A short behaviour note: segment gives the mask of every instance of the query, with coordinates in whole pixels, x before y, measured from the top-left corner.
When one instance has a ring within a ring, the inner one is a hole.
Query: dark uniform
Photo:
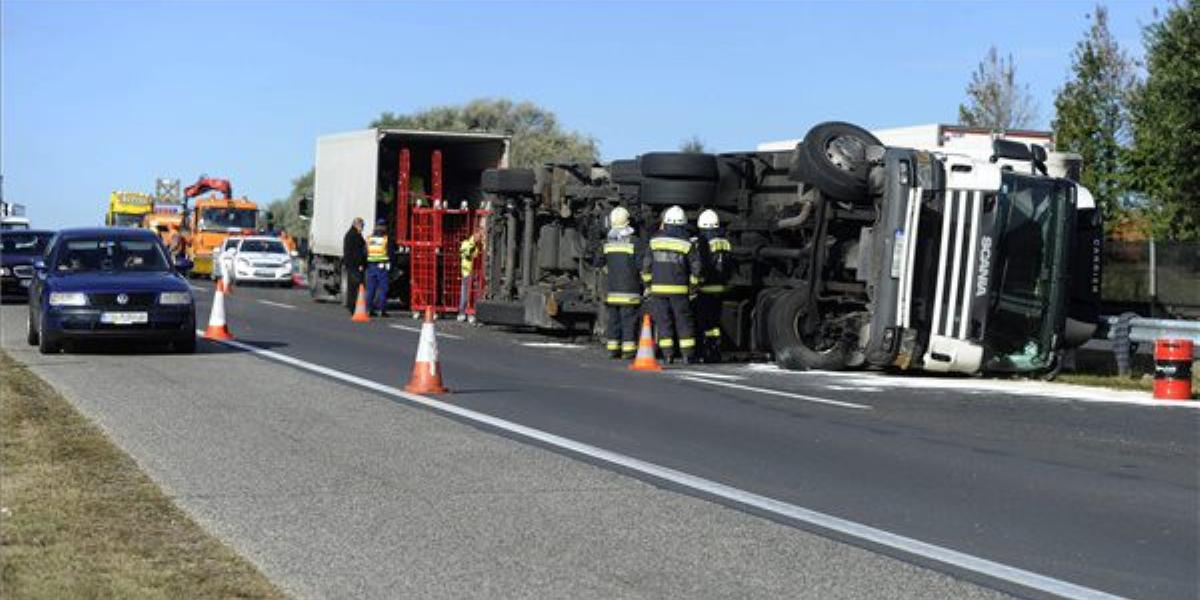
[[[701,284],[696,301],[696,316],[698,327],[704,338],[702,353],[706,362],[720,362],[721,331],[720,326],[722,299],[727,291],[733,268],[731,253],[732,246],[719,229],[702,229],[697,241],[702,256]]]
[[[690,360],[695,358],[696,342],[694,335],[692,310],[689,294],[698,283],[701,269],[701,260],[697,245],[691,242],[683,226],[667,225],[650,239],[649,248],[643,259],[643,278],[649,277],[652,315],[658,332],[658,346],[668,358],[682,354]],[[675,347],[675,337],[678,337],[678,348]]]
[[[367,259],[367,251],[366,242],[360,230],[352,226],[344,236],[343,245],[343,269],[347,277],[347,283],[346,308],[353,313],[357,299],[358,289],[364,282]]]
[[[615,357],[632,357],[637,350],[638,322],[642,293],[639,270],[643,253],[631,227],[625,227],[611,230],[603,247],[604,263],[607,276],[607,291],[605,302],[607,311],[606,348]]]

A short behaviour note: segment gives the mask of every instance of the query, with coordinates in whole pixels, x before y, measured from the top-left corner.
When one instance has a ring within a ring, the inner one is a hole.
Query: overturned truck
[[[967,373],[1049,373],[1058,368],[1061,351],[1084,343],[1096,329],[1100,283],[1100,217],[1090,194],[1069,171],[1073,161],[1048,155],[1044,148],[996,138],[989,157],[883,146],[871,133],[845,122],[816,125],[795,148],[719,154],[649,153],[603,166],[551,164],[537,170],[495,169],[483,172],[481,189],[493,196],[485,263],[488,284],[477,304],[480,321],[499,324],[599,331],[604,281],[599,259],[611,208],[626,206],[640,235],[646,238],[658,224],[660,212],[673,204],[685,208],[692,223],[704,208],[716,209],[733,245],[736,270],[722,310],[723,344],[729,349],[770,355],[783,367],[803,369],[838,369],[861,367]]]

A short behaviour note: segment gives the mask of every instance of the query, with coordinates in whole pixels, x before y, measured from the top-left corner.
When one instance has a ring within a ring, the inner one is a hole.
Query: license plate
[[[107,324],[121,325],[144,324],[148,322],[148,313],[144,312],[103,312],[101,315],[101,322]]]
[[[254,272],[256,277],[271,277],[275,274],[271,271],[265,270],[257,270]]]

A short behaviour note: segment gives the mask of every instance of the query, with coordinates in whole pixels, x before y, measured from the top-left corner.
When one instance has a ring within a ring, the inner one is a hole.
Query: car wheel
[[[482,172],[481,181],[481,188],[486,192],[496,193],[533,194],[536,184],[536,175],[532,169],[488,169]]]
[[[640,187],[639,197],[641,202],[648,205],[678,205],[687,207],[707,205],[711,203],[715,195],[716,187],[715,183],[711,181],[694,181],[686,180],[664,179],[645,177]]]
[[[46,331],[43,323],[39,328],[39,333],[38,348],[40,354],[56,354],[60,352],[62,348],[60,341],[56,339],[53,335]]]
[[[812,127],[794,152],[789,171],[789,178],[811,184],[831,197],[852,201],[865,199],[867,195],[870,164],[866,156],[868,147],[883,145],[873,134],[857,126],[842,122],[828,122]]]
[[[653,152],[641,155],[638,161],[640,172],[644,177],[657,177],[661,178],[715,181],[719,175],[715,156],[710,154],[670,152]]]
[[[39,344],[39,334],[37,329],[34,324],[32,310],[29,310],[27,318],[27,343],[32,346]]]
[[[829,328],[817,310],[810,310],[810,303],[805,290],[790,290],[779,296],[771,306],[768,315],[768,333],[776,363],[781,367],[796,370],[842,370],[849,366],[851,340],[840,331]]]

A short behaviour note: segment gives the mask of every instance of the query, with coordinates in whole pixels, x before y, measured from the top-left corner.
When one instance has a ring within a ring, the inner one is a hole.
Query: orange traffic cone
[[[214,294],[213,301],[208,324],[204,334],[205,339],[218,340],[231,340],[233,337],[228,328],[226,323],[224,303],[224,297],[225,293],[221,282],[219,279]]]
[[[227,270],[222,272],[222,277],[220,283],[222,289],[225,294],[231,294],[233,286],[232,283],[232,279]]]
[[[354,312],[352,318],[352,322],[369,322],[370,318],[367,310],[365,286],[360,284],[358,291]]]
[[[643,371],[661,371],[662,369],[655,356],[655,345],[652,331],[650,314],[644,315],[643,324],[639,338],[637,351],[634,362],[629,366],[630,370]]]
[[[450,392],[443,386],[437,354],[437,349],[433,310],[430,306],[425,313],[425,319],[422,325],[413,372],[409,383],[405,387],[405,391],[422,394],[440,394]]]

